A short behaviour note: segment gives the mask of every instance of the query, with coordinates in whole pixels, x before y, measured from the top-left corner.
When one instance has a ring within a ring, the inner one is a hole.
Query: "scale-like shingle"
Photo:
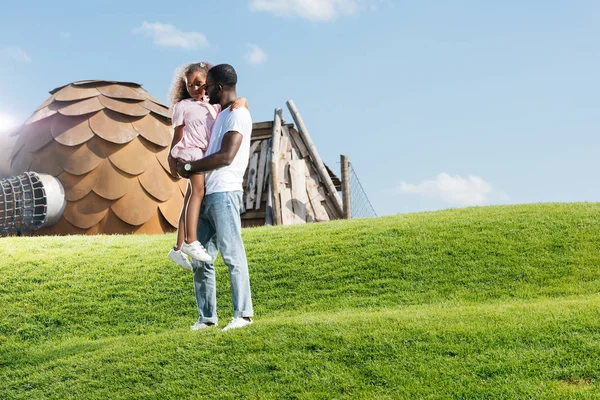
[[[50,92],[52,96],[42,104],[16,133],[18,137],[11,155],[12,174],[16,175],[29,170],[56,176],[64,187],[67,206],[60,221],[54,226],[39,230],[36,234],[88,234],[163,233],[176,229],[185,189],[185,181],[173,179],[169,173],[166,159],[172,138],[169,109],[136,83],[107,81],[79,81],[57,88]]]

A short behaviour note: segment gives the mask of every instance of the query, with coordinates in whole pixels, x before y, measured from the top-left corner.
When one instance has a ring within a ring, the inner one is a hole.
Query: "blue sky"
[[[600,1],[503,1],[267,0],[205,1],[168,3],[151,1],[99,1],[11,2],[0,9],[0,132],[15,123],[24,121],[55,87],[77,80],[100,79],[135,81],[164,102],[175,68],[183,63],[201,60],[235,65],[239,76],[238,94],[248,97],[254,121],[272,120],[274,107],[284,108],[284,116],[291,121],[284,102],[293,98],[323,159],[337,172],[340,153],[347,154],[378,215],[477,205],[564,201],[600,201]]]

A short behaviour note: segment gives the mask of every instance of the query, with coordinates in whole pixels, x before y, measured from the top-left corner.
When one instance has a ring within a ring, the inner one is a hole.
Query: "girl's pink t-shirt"
[[[215,120],[220,109],[220,105],[211,105],[206,97],[199,101],[192,98],[182,100],[174,106],[172,119],[173,127],[184,125],[182,139],[171,149],[171,155],[175,158],[179,158],[188,162],[194,161],[202,158],[209,144],[212,128]]]

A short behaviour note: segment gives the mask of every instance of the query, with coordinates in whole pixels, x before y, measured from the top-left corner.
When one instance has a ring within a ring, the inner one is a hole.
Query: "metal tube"
[[[0,180],[0,236],[15,234],[30,233],[42,227],[50,226],[58,222],[66,206],[66,202],[62,185],[58,179],[50,175],[27,172],[22,174]]]

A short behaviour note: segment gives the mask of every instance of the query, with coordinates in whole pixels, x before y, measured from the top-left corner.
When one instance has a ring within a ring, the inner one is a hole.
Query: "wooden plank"
[[[267,158],[265,166],[265,174],[263,192],[266,191],[267,188],[270,183],[271,175],[271,171],[270,164],[271,166],[272,149],[271,147],[272,141],[270,138],[267,144],[267,146],[271,150],[267,152]]]
[[[328,194],[326,194],[322,186],[318,189],[322,192],[322,194],[325,200],[324,205],[330,218],[331,219],[333,219],[342,218],[337,215],[337,211],[333,202]]]
[[[328,214],[322,203],[323,203],[324,199],[322,195],[319,191],[319,185],[316,179],[316,172],[310,172],[308,177],[306,177],[307,185],[307,190],[310,202],[314,211],[315,219],[318,222],[329,221],[330,219]]]
[[[254,130],[265,129],[272,129],[273,125],[273,121],[264,121],[266,122],[253,123],[252,128],[254,132]]]
[[[272,128],[267,128],[269,129],[253,129],[251,136],[251,140],[252,142],[258,139],[262,140],[263,139],[272,137]]]
[[[278,172],[280,155],[279,151],[280,147],[281,129],[281,118],[282,112],[279,108],[274,111],[274,119],[271,143],[271,152],[269,174],[270,172],[270,185],[272,193],[272,211],[273,223],[276,225],[282,225],[281,212],[281,206],[279,192],[279,176]]]
[[[289,135],[288,135],[290,146],[288,147],[290,147],[289,151],[291,156],[291,160],[298,160],[302,159],[301,153],[300,152]]]
[[[293,209],[295,217],[295,223],[306,223],[306,217],[307,213],[306,206],[307,201],[306,190],[306,181],[305,164],[304,160],[292,160],[290,163],[290,175],[291,179],[292,201]]]
[[[256,194],[256,184],[257,166],[259,154],[255,152],[251,157],[251,159],[248,170],[248,182],[246,204],[246,210],[249,210],[253,208]]]
[[[288,132],[290,137],[291,137],[299,151],[300,151],[301,157],[304,158],[310,155],[310,154],[303,141],[297,130],[292,128],[288,128]]]
[[[278,170],[279,183],[284,183],[289,184],[289,182],[286,178],[285,173],[285,168],[287,164],[287,161],[291,158],[290,153],[286,151],[289,140],[287,137],[280,137],[280,147],[279,154],[278,167],[277,172]]]
[[[273,199],[272,201],[273,195],[270,181],[267,185],[266,211],[265,212],[265,225],[273,225]]]
[[[272,127],[268,128],[260,129],[253,129],[251,139],[254,140],[255,136],[269,135],[269,137],[272,133]]]
[[[260,133],[262,134],[252,135],[251,137],[251,141],[268,139],[272,138],[272,133]]]
[[[306,146],[321,178],[324,183],[329,195],[331,196],[336,217],[341,218],[343,212],[342,201],[333,184],[316,148],[300,115],[293,101],[288,99],[287,104],[288,108],[295,122],[299,132]]]
[[[305,164],[304,166],[305,178],[306,188],[305,186],[306,198],[306,209],[307,213],[306,222],[316,222],[315,213],[314,209],[310,200],[309,187],[309,182],[311,167],[308,159],[304,158],[303,160]]]
[[[287,226],[288,225],[292,225],[294,222],[294,215],[293,210],[291,204],[291,190],[286,188],[281,190],[280,195],[282,207],[282,224]]]
[[[292,140],[289,133],[289,128],[287,129],[286,130],[284,126],[282,126],[282,131],[281,129],[282,137],[287,139],[286,146],[285,152],[286,150],[286,152],[291,150],[293,146]]]
[[[256,195],[255,209],[259,209],[261,205],[262,196],[265,179],[265,171],[267,164],[268,153],[271,150],[268,146],[268,142],[266,139],[262,144],[260,155],[258,162],[258,170],[256,190],[257,194]]]
[[[291,188],[281,184],[280,189],[280,194],[282,214],[282,221],[283,225],[291,225],[295,223],[295,215],[293,210],[292,201],[292,197]],[[284,168],[285,174],[289,174],[289,167]]]
[[[249,153],[250,157],[252,157],[252,154],[257,151],[262,142],[263,141],[258,140],[256,141],[254,141],[251,145]]]
[[[311,202],[310,203],[309,197],[308,188],[306,188],[305,193],[307,199],[306,206],[306,222],[309,223],[316,222],[315,212]]]

